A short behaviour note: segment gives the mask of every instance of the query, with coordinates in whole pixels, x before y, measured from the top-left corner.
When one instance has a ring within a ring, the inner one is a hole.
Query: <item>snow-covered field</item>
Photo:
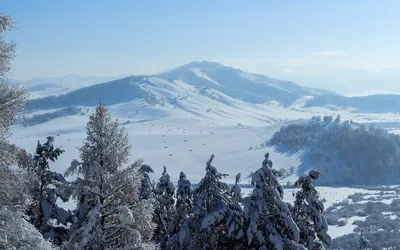
[[[215,154],[214,164],[220,172],[227,173],[231,176],[228,181],[233,179],[239,171],[245,177],[260,167],[266,152],[270,153],[276,167],[285,168],[299,165],[298,160],[295,156],[288,158],[284,155],[277,153],[271,148],[266,148],[249,150],[249,148],[266,142],[279,127],[275,126],[267,128],[263,127],[249,127],[223,126],[204,121],[166,118],[150,121],[125,123],[127,119],[119,119],[129,134],[129,138],[132,145],[130,162],[141,158],[155,170],[155,179],[161,174],[163,166],[166,166],[171,177],[177,180],[181,171],[185,172],[190,180],[195,183],[203,177],[206,163],[211,154]],[[47,136],[56,136],[55,145],[63,148],[66,152],[51,166],[58,171],[63,173],[73,158],[79,157],[77,147],[82,145],[85,135],[85,125],[88,120],[88,116],[70,116],[53,120],[43,124],[28,128],[14,127],[10,141],[32,152],[34,151],[38,140],[44,141]]]
[[[314,115],[334,115],[340,112],[318,108],[303,110],[297,105],[287,108],[278,105],[270,104],[255,105],[249,104],[243,105],[238,109],[239,103],[229,106],[218,105],[221,103],[213,100],[199,108],[200,103],[182,100],[183,109],[172,109],[168,107],[149,107],[135,102],[119,104],[109,107],[113,117],[118,119],[127,130],[132,147],[130,161],[131,163],[140,157],[155,170],[154,179],[158,179],[165,164],[173,181],[177,181],[180,172],[184,171],[192,183],[196,183],[204,176],[206,163],[212,153],[216,155],[213,164],[220,172],[229,174],[227,183],[233,183],[236,174],[241,172],[243,179],[241,184],[249,184],[250,180],[246,178],[250,173],[257,170],[261,165],[265,153],[269,152],[275,168],[284,168],[297,167],[300,163],[298,154],[288,155],[277,152],[272,148],[262,146],[287,120],[308,119]],[[79,157],[77,147],[81,146],[85,137],[85,126],[88,120],[88,115],[78,115],[59,118],[42,124],[25,128],[19,125],[13,126],[10,141],[26,149],[30,152],[34,152],[38,140],[44,141],[47,136],[56,136],[55,145],[63,148],[65,152],[55,163],[51,163],[51,167],[57,172],[64,173],[72,160]],[[351,194],[366,191],[361,189],[349,188],[317,187],[321,197],[327,200],[325,204],[326,208],[345,199]],[[359,114],[341,111],[342,119],[351,119],[356,122],[371,122],[380,123],[400,121],[400,116],[395,114],[376,115],[370,114]],[[329,232],[333,238],[353,232],[355,227],[351,221],[361,218],[351,217],[345,226],[330,226]],[[296,189],[285,189],[285,200],[291,203],[294,199],[292,193]],[[294,174],[282,180],[283,185],[288,181],[294,182],[298,176]],[[185,111],[203,111],[201,116]],[[243,188],[243,192],[246,196],[252,189]],[[203,112],[206,106],[212,108],[212,112]],[[69,203],[63,206],[73,209],[74,204]],[[88,112],[94,111],[92,106]],[[40,111],[33,114],[44,113]],[[373,196],[373,191],[368,191]]]
[[[141,158],[156,170],[155,178],[161,173],[162,167],[166,166],[172,178],[176,180],[182,170],[194,182],[200,180],[204,173],[205,164],[211,154],[215,154],[214,165],[222,172],[230,175],[229,180],[233,180],[234,176],[240,172],[242,176],[246,176],[260,167],[265,153],[269,152],[276,168],[284,168],[297,167],[300,163],[297,154],[288,156],[277,152],[272,148],[262,146],[285,122],[301,119],[308,119],[315,115],[336,115],[340,113],[342,120],[352,120],[359,123],[367,122],[396,124],[400,122],[400,116],[396,114],[376,115],[334,111],[318,108],[311,109],[285,108],[279,105],[267,104],[258,105],[246,103],[242,105],[235,100],[229,105],[225,105],[220,102],[205,98],[202,103],[195,99],[184,100],[180,101],[181,108],[172,108],[168,106],[147,106],[140,102],[131,102],[114,105],[109,107],[111,113],[128,132],[132,148],[130,162]],[[38,140],[44,141],[47,136],[56,136],[55,144],[62,147],[66,151],[54,165],[58,172],[64,172],[71,160],[78,157],[77,147],[81,145],[85,137],[85,126],[88,120],[88,115],[77,115],[58,118],[32,127],[13,126],[10,141],[33,153]],[[297,176],[290,176],[282,181],[293,182]],[[28,118],[35,114],[43,114],[43,109],[27,115]],[[95,107],[82,107],[92,113]],[[205,112],[206,108],[212,108],[211,112]]]

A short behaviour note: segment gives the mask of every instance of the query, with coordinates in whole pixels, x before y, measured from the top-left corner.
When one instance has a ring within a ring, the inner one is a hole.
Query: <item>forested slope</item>
[[[358,125],[348,121],[341,123],[339,116],[333,122],[333,118],[327,116],[322,119],[319,117],[314,117],[309,121],[303,123],[284,126],[276,133],[268,143],[275,146],[278,151],[285,151],[288,153],[301,152],[302,163],[298,171],[302,172],[310,168],[318,169],[322,171],[322,176],[321,181],[330,184],[356,185],[359,184],[387,184],[398,183],[399,172],[400,168],[400,136],[388,133],[386,130],[364,125]]]

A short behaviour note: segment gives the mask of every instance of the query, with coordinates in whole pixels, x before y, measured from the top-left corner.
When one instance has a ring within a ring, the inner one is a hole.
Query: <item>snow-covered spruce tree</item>
[[[235,183],[232,187],[230,191],[230,196],[233,202],[229,206],[229,213],[227,213],[226,221],[227,221],[229,239],[230,239],[229,243],[233,247],[231,248],[236,247],[236,249],[242,249],[242,247],[246,246],[245,237],[245,224],[244,213],[241,205],[243,201],[241,190],[239,183],[241,179],[241,175],[240,173],[236,175]]]
[[[174,217],[172,221],[172,225],[171,230],[169,233],[169,238],[167,244],[167,249],[183,249],[183,246],[181,246],[179,239],[185,236],[185,232],[189,231],[189,227],[188,222],[193,209],[192,202],[192,186],[190,181],[186,179],[186,174],[181,171],[179,178],[176,194],[176,212]],[[179,234],[180,231],[182,235]]]
[[[294,205],[292,208],[293,217],[300,230],[300,243],[307,247],[310,250],[318,249],[320,250],[325,249],[323,244],[330,246],[331,244],[331,239],[327,232],[328,230],[328,225],[324,215],[324,207],[323,203],[319,198],[318,192],[313,185],[314,181],[319,178],[320,172],[316,170],[311,170],[307,176],[302,176],[295,182],[294,187],[300,186],[301,190],[296,193]]]
[[[140,171],[139,172],[141,176],[140,199],[151,199],[155,198],[154,191],[155,188],[149,177],[149,173],[154,173],[154,171],[149,165],[145,164],[144,164],[140,167]]]
[[[73,185],[75,190],[74,197],[79,201],[75,214],[74,223],[71,227],[71,234],[69,242],[65,245],[66,249],[141,249],[146,245],[148,249],[155,245],[144,243],[152,237],[154,226],[151,221],[153,209],[152,202],[139,199],[140,177],[139,170],[142,165],[141,159],[126,168],[122,167],[128,160],[130,148],[127,134],[124,129],[119,127],[118,121],[113,121],[106,107],[101,102],[95,113],[91,115],[86,128],[87,136],[83,146],[79,149],[81,162],[74,160],[65,175],[78,174],[78,178]]]
[[[241,179],[241,175],[240,173],[236,175],[236,178],[235,183],[232,187],[230,192],[231,198],[232,196],[232,201],[237,204],[243,202],[243,196],[242,198],[241,188],[239,184],[239,183]]]
[[[175,216],[175,202],[174,197],[175,189],[174,184],[170,181],[170,177],[164,165],[164,170],[156,186],[155,190],[156,200],[154,217],[153,219],[157,226],[154,232],[154,236],[153,238],[156,243],[159,244],[161,249],[165,249],[171,231],[173,226],[172,221]]]
[[[288,204],[283,201],[283,190],[277,179],[277,176],[273,173],[279,173],[272,170],[272,161],[268,160],[269,154],[266,154],[261,168],[252,175],[252,183],[255,187],[251,195],[244,199],[244,211],[247,224],[248,222],[247,231],[248,248],[256,247],[260,249],[281,250],[306,249],[300,244],[298,244],[300,236],[300,232],[292,217]]]
[[[64,202],[68,201],[70,194],[64,187],[67,183],[64,177],[60,174],[50,170],[50,161],[54,162],[64,151],[59,148],[54,148],[54,137],[49,136],[44,144],[38,142],[35,153],[30,162],[24,166],[29,178],[27,181],[31,202],[28,207],[26,212],[30,219],[30,221],[46,239],[49,239],[56,244],[59,245],[67,239],[68,230],[66,225],[71,220],[71,214],[56,204],[58,198],[62,199]]]
[[[341,119],[341,118],[340,114],[338,114],[334,121],[336,123],[340,123]]]
[[[193,196],[194,206],[193,213],[189,219],[183,224],[178,234],[178,238],[181,249],[240,249],[241,245],[239,236],[235,230],[230,230],[238,227],[232,224],[236,221],[231,219],[235,214],[241,212],[234,209],[238,208],[234,204],[229,196],[230,189],[228,185],[220,180],[228,175],[219,173],[215,167],[211,165],[214,155],[212,155],[206,165],[206,175],[199,183],[193,192]]]

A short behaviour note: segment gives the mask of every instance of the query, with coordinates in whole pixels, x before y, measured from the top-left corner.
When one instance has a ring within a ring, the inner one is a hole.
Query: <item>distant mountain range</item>
[[[61,84],[53,84],[43,83],[28,85],[29,89],[34,92],[40,90],[41,92],[56,93],[61,93],[66,90],[70,89],[73,91],[56,96],[54,95],[29,101],[28,109],[47,109],[64,107],[74,105],[96,105],[100,98],[109,105],[141,99],[153,104],[159,102],[168,101],[169,96],[152,87],[156,86],[160,81],[167,82],[171,85],[180,84],[181,87],[190,88],[186,91],[194,91],[201,95],[215,99],[219,93],[240,101],[257,104],[274,101],[284,106],[289,106],[296,100],[304,96],[337,95],[334,92],[311,88],[304,88],[292,82],[273,79],[263,75],[252,74],[217,63],[211,62],[193,62],[159,75],[149,76],[132,76],[99,84],[78,88],[77,84],[65,86]],[[52,89],[59,87],[58,92]]]
[[[262,104],[273,104],[289,108],[297,100],[302,99],[306,100],[301,108],[319,107],[339,110],[344,108],[359,112],[373,113],[400,112],[400,96],[394,95],[376,95],[360,97],[345,97],[331,91],[320,89],[300,86],[294,82],[274,79],[264,75],[248,73],[241,70],[225,66],[219,63],[203,61],[204,62],[192,62],[167,72],[158,75],[144,76],[130,76],[115,80],[111,77],[107,78],[96,77],[86,78],[71,76],[61,79],[35,79],[23,83],[33,95],[42,98],[30,99],[27,110],[42,109],[53,109],[74,106],[94,106],[101,99],[108,105],[137,101],[146,103],[148,105],[170,106],[176,108],[186,108],[179,102],[187,98],[201,102],[206,102],[204,98],[213,100],[228,105],[234,106],[244,102],[257,105]]]
[[[400,94],[400,69],[392,69],[388,68],[380,71],[374,71],[359,69],[350,69],[325,65],[293,66],[287,67],[279,66],[269,63],[262,63],[257,66],[248,68],[249,71],[265,74],[274,78],[290,80],[304,86],[316,87],[334,91],[346,96],[363,96],[375,94]]]
[[[30,99],[39,98],[54,95],[58,95],[65,94],[72,91],[85,87],[96,84],[113,80],[122,78],[124,76],[96,77],[85,77],[77,75],[71,74],[66,76],[56,77],[46,77],[34,78],[27,80],[15,80],[15,82],[27,88],[30,93]]]
[[[318,107],[326,107],[332,109],[338,109],[345,108],[352,109],[356,112],[371,113],[400,113],[400,95],[391,95],[388,94],[384,95],[375,95],[355,97],[350,97],[327,95],[322,96],[318,96],[313,99],[308,101],[303,108]]]
[[[213,62],[193,62],[160,75],[162,78],[173,80],[182,80],[195,87],[201,89],[207,88],[214,89],[231,97],[251,103],[263,103],[269,101],[276,101],[284,106],[288,106],[301,97],[306,96],[316,96],[326,94],[337,95],[335,92],[319,89],[303,87],[293,82],[274,79],[268,77],[264,75],[247,73],[241,70],[225,66],[221,64]]]

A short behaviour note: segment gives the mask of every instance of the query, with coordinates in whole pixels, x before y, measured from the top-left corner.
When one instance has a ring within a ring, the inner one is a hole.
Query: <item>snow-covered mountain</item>
[[[216,63],[210,62],[193,62],[160,75],[150,76],[132,76],[95,85],[91,84],[98,78],[83,78],[72,77],[74,81],[65,79],[61,82],[52,84],[52,80],[31,82],[25,84],[34,96],[42,95],[46,97],[30,100],[28,109],[47,109],[63,107],[73,105],[95,105],[100,98],[109,105],[136,100],[141,100],[153,105],[158,104],[180,106],[178,101],[189,97],[200,99],[205,97],[228,104],[245,102],[255,104],[271,102],[284,106],[289,106],[296,100],[305,96],[317,96],[328,92],[316,89],[304,88],[292,82],[273,79],[263,75],[252,74]],[[52,96],[45,96],[45,93],[52,93]]]
[[[219,63],[203,61],[204,62],[192,62],[183,66],[160,75],[161,77],[174,80],[179,79],[184,81],[193,86],[200,89],[205,88],[211,88],[219,91],[233,98],[245,101],[251,103],[263,103],[269,101],[276,101],[285,106],[289,106],[297,99],[303,96],[314,96],[324,94],[335,94],[335,93],[323,90],[306,88],[299,85],[293,82],[274,79],[264,75],[247,73],[241,70],[225,66]]]
[[[95,85],[85,86],[88,82],[80,83],[82,87],[64,94],[48,96],[29,100],[26,109],[35,113],[67,107],[78,106],[94,107],[100,99],[120,116],[138,119],[157,119],[165,117],[177,117],[199,119],[206,119],[225,124],[242,124],[255,125],[276,123],[289,116],[303,118],[308,118],[311,114],[295,112],[291,110],[292,103],[302,98],[312,98],[321,94],[319,90],[303,88],[295,83],[271,79],[266,76],[247,73],[240,70],[224,66],[218,63],[206,62],[193,62],[160,75],[144,76],[131,76]],[[54,90],[54,85],[48,86],[40,85],[42,92],[57,93],[62,93],[65,89]],[[80,84],[68,85],[76,88]]]
[[[261,125],[275,124],[285,120],[308,119],[314,115],[335,115],[340,114],[347,119],[354,119],[356,114],[360,118],[360,122],[383,119],[381,114],[390,112],[397,113],[398,101],[398,96],[390,96],[380,95],[364,97],[344,97],[328,91],[303,87],[291,82],[272,79],[264,75],[252,74],[216,63],[210,62],[193,62],[159,75],[143,76],[131,76],[103,83],[90,85],[93,81],[76,82],[64,88],[41,85],[41,92],[55,95],[30,100],[27,106],[28,112],[36,114],[66,107],[79,106],[92,107],[98,104],[100,99],[117,114],[123,118],[152,120],[167,117],[174,117],[198,119],[205,119],[224,124]],[[68,88],[76,90],[65,93]]]

